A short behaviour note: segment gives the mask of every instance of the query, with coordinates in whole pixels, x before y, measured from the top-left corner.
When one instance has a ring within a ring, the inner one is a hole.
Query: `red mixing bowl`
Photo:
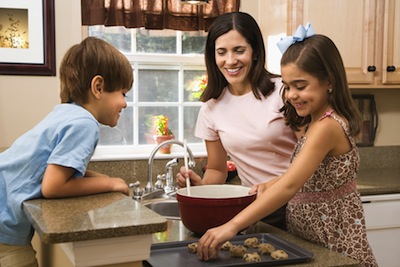
[[[224,224],[256,199],[256,194],[249,194],[250,188],[244,186],[223,184],[225,185],[214,185],[192,186],[190,188],[190,196],[188,195],[187,188],[178,189],[176,197],[178,202],[180,215],[182,222],[187,229],[197,234],[203,234],[209,229]]]

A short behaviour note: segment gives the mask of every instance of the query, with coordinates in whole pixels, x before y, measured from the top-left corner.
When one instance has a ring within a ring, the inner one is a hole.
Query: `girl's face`
[[[249,72],[251,68],[253,59],[253,50],[244,37],[236,30],[232,30],[217,38],[215,42],[215,57],[217,66],[226,79],[232,89],[235,93],[240,87],[243,94],[243,88],[252,90],[249,87],[250,83],[249,76]]]
[[[103,96],[102,101],[101,108],[98,114],[98,121],[102,124],[112,127],[116,126],[122,110],[127,106],[125,97],[129,90],[130,89],[124,89],[111,92],[107,92],[103,91]]]
[[[312,120],[320,118],[330,107],[328,99],[329,95],[328,91],[331,86],[328,81],[322,81],[298,68],[294,63],[290,63],[281,67],[281,74],[285,92],[284,93],[285,98],[295,109],[299,116],[304,117],[311,115]]]

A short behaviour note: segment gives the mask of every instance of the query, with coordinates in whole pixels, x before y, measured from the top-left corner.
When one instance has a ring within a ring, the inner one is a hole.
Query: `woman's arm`
[[[123,179],[119,178],[111,178],[105,175],[90,171],[87,172],[88,176],[80,178],[71,177],[75,173],[74,169],[53,164],[49,164],[47,167],[43,177],[42,186],[42,193],[45,198],[55,198],[79,196],[107,192],[121,192],[127,195],[130,193],[127,185]]]
[[[201,177],[191,170],[189,170],[188,174],[191,180],[191,184],[195,185],[216,184],[221,184],[225,183],[227,176],[227,167],[226,162],[227,158],[227,154],[220,140],[215,141],[205,141],[206,145],[208,159],[207,160],[207,167],[202,179]],[[182,166],[179,173],[177,174],[176,179],[177,183],[179,187],[186,187],[185,179],[186,175],[186,170],[184,166]]]
[[[204,184],[224,184],[226,181],[228,172],[227,167],[227,153],[224,148],[222,144],[220,139],[215,141],[205,141],[206,145],[207,153],[208,157],[207,162],[207,168],[204,174],[203,178]]]

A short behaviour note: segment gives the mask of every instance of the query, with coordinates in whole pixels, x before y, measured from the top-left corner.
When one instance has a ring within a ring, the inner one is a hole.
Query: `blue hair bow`
[[[309,21],[306,26],[300,25],[299,26],[293,36],[282,37],[277,43],[277,45],[282,54],[293,44],[296,42],[300,42],[304,40],[304,39],[312,36],[316,34],[310,23]]]

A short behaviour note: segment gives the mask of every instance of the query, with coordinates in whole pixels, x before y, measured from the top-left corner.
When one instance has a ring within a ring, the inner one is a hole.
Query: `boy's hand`
[[[129,195],[129,188],[127,184],[123,179],[115,177],[116,178],[110,178],[112,184],[111,191],[116,192],[120,192],[126,194],[124,195]]]

